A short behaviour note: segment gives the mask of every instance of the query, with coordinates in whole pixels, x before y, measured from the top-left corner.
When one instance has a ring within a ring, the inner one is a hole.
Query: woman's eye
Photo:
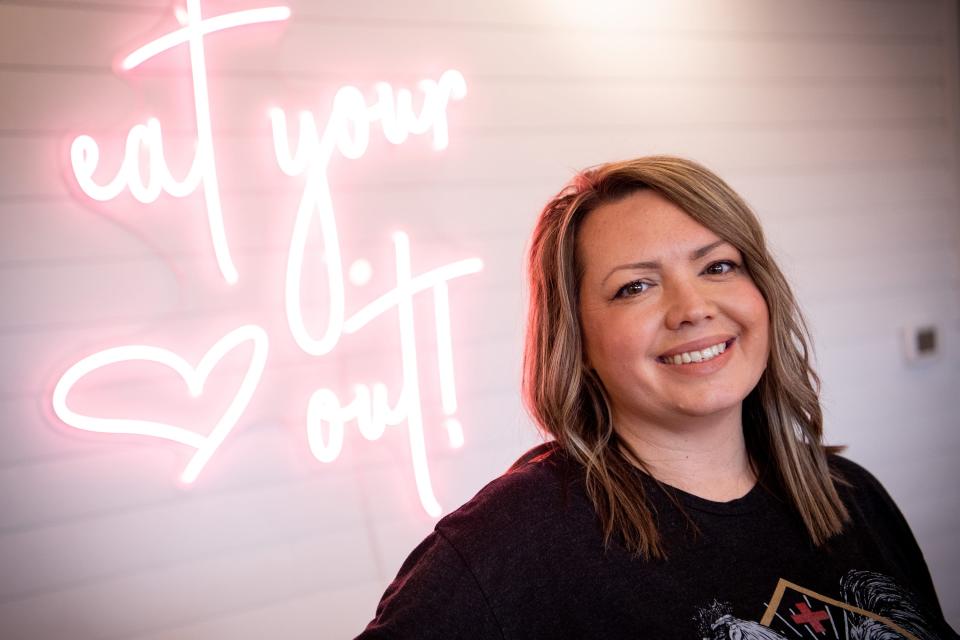
[[[739,268],[738,264],[732,261],[728,261],[720,261],[713,263],[706,268],[706,272],[711,275],[724,275],[733,271]]]
[[[616,293],[614,297],[617,298],[630,297],[638,295],[646,291],[651,286],[647,283],[642,281],[635,281],[627,284],[620,288]]]

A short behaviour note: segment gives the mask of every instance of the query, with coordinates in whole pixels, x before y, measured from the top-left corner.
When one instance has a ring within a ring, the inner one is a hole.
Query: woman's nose
[[[706,291],[696,282],[684,282],[673,282],[668,287],[667,306],[665,321],[668,328],[674,330],[682,328],[684,324],[695,325],[707,319],[715,317],[717,312],[716,306]]]

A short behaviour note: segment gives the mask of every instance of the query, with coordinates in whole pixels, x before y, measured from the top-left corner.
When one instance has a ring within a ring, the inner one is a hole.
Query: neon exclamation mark
[[[446,282],[440,282],[433,287],[434,296],[435,324],[438,364],[442,409],[445,416],[444,425],[447,431],[449,442],[452,448],[461,448],[464,443],[464,437],[462,425],[455,416],[457,405],[456,389],[452,351],[448,289]]]

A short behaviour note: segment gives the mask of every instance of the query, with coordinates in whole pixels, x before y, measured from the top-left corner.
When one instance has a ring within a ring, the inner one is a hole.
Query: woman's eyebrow
[[[615,267],[602,279],[601,285],[605,283],[614,272],[626,269],[632,270],[641,269],[647,269],[658,270],[662,268],[662,263],[658,261],[642,261],[638,262],[623,264]],[[728,243],[721,239],[692,251],[689,255],[690,261],[694,261],[699,259],[706,255],[719,246]]]

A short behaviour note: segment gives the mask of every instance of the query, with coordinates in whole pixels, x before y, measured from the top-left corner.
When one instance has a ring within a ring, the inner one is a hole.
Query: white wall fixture
[[[904,355],[908,363],[915,365],[936,361],[940,355],[942,347],[940,343],[940,328],[936,323],[929,321],[910,323],[903,328],[902,333]]]

